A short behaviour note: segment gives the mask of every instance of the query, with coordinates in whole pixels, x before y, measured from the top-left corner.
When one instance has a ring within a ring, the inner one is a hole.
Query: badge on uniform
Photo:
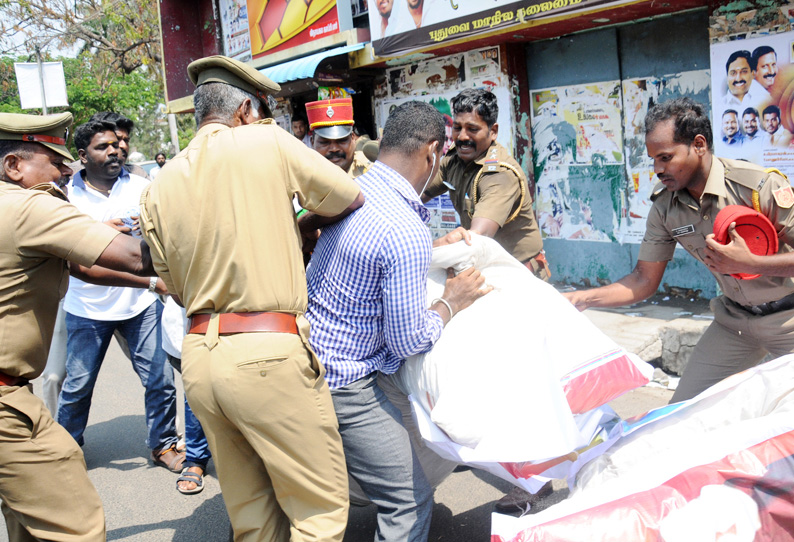
[[[498,160],[494,158],[494,159],[487,160],[484,162],[484,166],[486,171],[497,171],[498,167]]]
[[[689,224],[691,225],[687,225],[672,229],[672,236],[677,237],[689,234],[696,232],[695,231],[694,225]]]
[[[332,106],[329,106],[326,112],[328,118],[332,118],[334,115],[334,111]]]
[[[773,190],[773,195],[776,202],[779,207],[786,209],[791,208],[794,204],[794,193],[791,186],[785,186],[777,190]]]

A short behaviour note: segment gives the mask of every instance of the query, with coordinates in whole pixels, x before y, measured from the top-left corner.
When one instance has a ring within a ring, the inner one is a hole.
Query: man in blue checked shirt
[[[323,230],[307,272],[309,299],[307,317],[312,325],[311,344],[324,366],[339,423],[349,474],[357,481],[369,499],[378,506],[378,540],[399,542],[427,540],[432,508],[432,490],[413,450],[399,410],[388,400],[376,382],[378,372],[390,375],[398,370],[406,357],[431,350],[445,324],[456,314],[493,289],[483,286],[484,278],[473,267],[455,276],[451,269],[443,296],[426,308],[426,284],[432,249],[431,234],[426,226],[429,216],[419,197],[429,181],[436,175],[445,134],[443,116],[428,104],[412,100],[391,112],[384,129],[378,161],[363,175],[357,178],[367,203],[344,220]],[[445,242],[469,237],[463,229],[447,236]]]

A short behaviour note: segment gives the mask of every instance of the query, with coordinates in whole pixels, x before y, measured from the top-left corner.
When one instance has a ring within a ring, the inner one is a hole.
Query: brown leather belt
[[[270,332],[298,334],[298,328],[296,322],[295,315],[286,313],[266,312],[245,312],[243,313],[225,313],[219,314],[219,335],[225,335],[250,332]],[[206,334],[211,316],[211,314],[195,314],[190,319],[188,333],[195,334]]]
[[[24,378],[11,376],[4,373],[0,372],[0,385],[5,386],[23,386],[28,384],[29,380]]]

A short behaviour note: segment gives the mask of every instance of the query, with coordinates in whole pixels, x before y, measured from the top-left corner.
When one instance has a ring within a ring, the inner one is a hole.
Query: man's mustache
[[[111,157],[103,163],[103,166],[106,166],[114,164],[121,164],[121,160],[117,157]]]
[[[341,160],[346,158],[346,154],[344,152],[338,151],[334,151],[330,152],[325,155],[328,160],[339,159]]]
[[[466,140],[468,141],[457,141],[455,142],[456,146],[460,148],[463,147],[468,147],[475,148],[476,146],[474,142],[470,140]]]

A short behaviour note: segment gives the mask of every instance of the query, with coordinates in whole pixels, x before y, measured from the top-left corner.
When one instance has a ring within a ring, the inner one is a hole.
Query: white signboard
[[[14,63],[22,109],[43,108],[41,88],[41,81],[38,63]],[[69,106],[62,62],[57,62],[42,62],[46,107]]]

